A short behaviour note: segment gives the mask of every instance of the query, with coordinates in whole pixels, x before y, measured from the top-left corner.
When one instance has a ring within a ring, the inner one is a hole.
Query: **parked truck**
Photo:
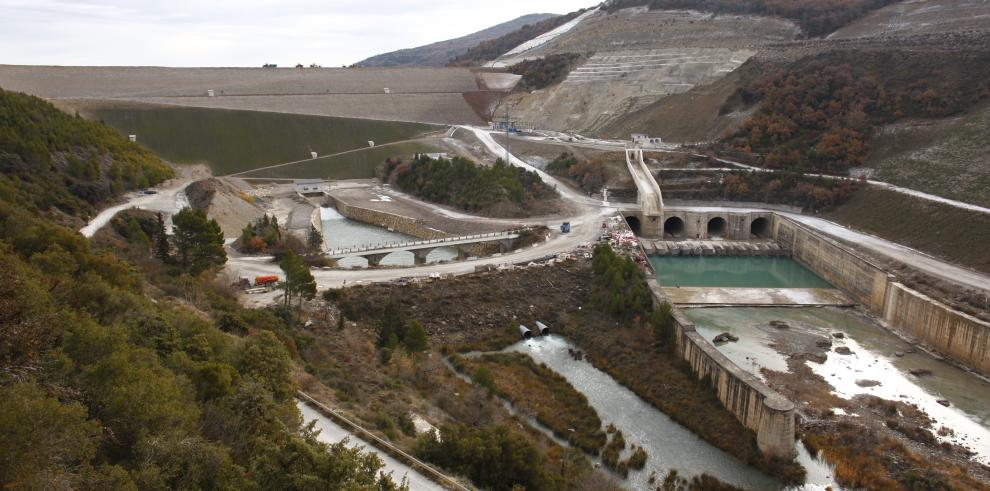
[[[279,282],[279,277],[276,275],[263,275],[255,277],[255,286],[268,288],[273,287]]]

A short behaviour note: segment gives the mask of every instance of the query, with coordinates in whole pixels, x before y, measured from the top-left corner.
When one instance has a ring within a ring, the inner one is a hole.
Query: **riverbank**
[[[721,405],[710,388],[697,382],[677,359],[655,348],[652,330],[625,326],[615,319],[596,310],[592,289],[593,279],[589,260],[575,259],[551,266],[471,275],[453,278],[434,285],[367,285],[340,291],[340,304],[345,316],[357,319],[376,318],[389,298],[398,302],[411,317],[422,323],[431,337],[447,352],[496,351],[509,346],[519,340],[519,332],[512,328],[513,321],[532,326],[539,319],[573,341],[578,348],[586,352],[593,365],[611,376],[634,393],[710,443],[743,461],[783,476],[791,475],[790,464],[776,468],[763,458],[757,447],[755,436]]]

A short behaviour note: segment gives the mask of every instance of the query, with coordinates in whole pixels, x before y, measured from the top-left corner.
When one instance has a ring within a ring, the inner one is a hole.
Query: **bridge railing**
[[[528,229],[519,229],[500,232],[493,232],[489,233],[458,236],[407,242],[389,242],[372,245],[338,249],[328,251],[329,256],[357,254],[382,250],[400,250],[412,247],[417,247],[426,245],[441,244],[466,241],[471,242],[477,242],[520,234],[520,233]]]

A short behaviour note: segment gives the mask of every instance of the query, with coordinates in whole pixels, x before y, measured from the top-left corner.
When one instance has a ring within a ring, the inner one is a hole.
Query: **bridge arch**
[[[713,217],[708,221],[707,228],[707,238],[725,238],[728,228],[727,221],[721,217]]]
[[[674,216],[666,219],[663,226],[663,236],[665,237],[680,238],[684,236],[685,230],[685,224],[682,218]]]
[[[768,219],[764,217],[758,217],[751,222],[750,231],[752,237],[757,238],[764,238],[769,237],[770,231],[770,223]]]

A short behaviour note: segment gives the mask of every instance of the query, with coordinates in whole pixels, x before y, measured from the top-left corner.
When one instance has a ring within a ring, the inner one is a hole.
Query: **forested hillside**
[[[526,25],[535,23],[557,16],[553,14],[528,14],[507,22],[461,37],[433,43],[427,45],[380,54],[366,59],[355,64],[356,66],[369,67],[444,66],[454,58],[463,54],[469,49],[480,43],[508,34]]]
[[[861,167],[869,149],[869,140],[876,126],[906,118],[941,118],[959,114],[990,95],[990,53],[976,50],[954,52],[950,57],[938,52],[889,50],[885,51],[836,51],[810,57],[782,67],[762,67],[749,73],[760,73],[734,94],[721,110],[726,113],[757,103],[760,108],[727,139],[733,149],[746,154],[755,154],[757,162],[774,169],[844,173],[851,167]]]
[[[623,8],[642,6],[648,6],[651,10],[670,9],[687,9],[718,13],[748,14],[784,17],[795,21],[809,38],[824,36],[871,11],[892,3],[896,0],[700,0],[612,0],[607,3],[607,9],[610,13]]]
[[[531,24],[527,24],[516,30],[497,38],[485,41],[469,49],[463,54],[451,60],[448,66],[472,66],[479,65],[487,61],[494,60],[523,43],[552,30],[572,20],[585,11],[583,9],[565,15],[547,19]]]
[[[0,196],[0,489],[395,489],[393,483],[377,478],[378,458],[318,442],[310,430],[301,428],[291,376],[295,347],[284,333],[288,316],[281,310],[244,310],[214,279],[217,266],[225,261],[219,229],[200,212],[184,211],[175,217],[176,234],[167,238],[161,220],[138,213],[120,217],[93,243],[71,229],[53,224],[43,212],[54,207],[71,214],[88,211],[116,190],[147,185],[170,175],[167,167],[143,149],[124,140],[104,126],[61,114],[41,100],[2,92]],[[78,187],[87,184],[101,191],[98,195],[79,194]]]
[[[491,167],[479,166],[461,156],[450,159],[431,159],[423,154],[409,161],[398,159],[388,159],[385,163],[383,175],[385,181],[394,183],[403,191],[432,202],[454,206],[467,211],[488,212],[501,208],[516,208],[529,209],[555,196],[556,192],[544,183],[536,173],[506,164],[500,159]]]
[[[0,89],[0,198],[42,212],[56,209],[71,216],[85,216],[120,192],[154,185],[172,176],[172,170],[150,151],[128,140],[107,126],[63,113],[50,104],[38,98]]]

